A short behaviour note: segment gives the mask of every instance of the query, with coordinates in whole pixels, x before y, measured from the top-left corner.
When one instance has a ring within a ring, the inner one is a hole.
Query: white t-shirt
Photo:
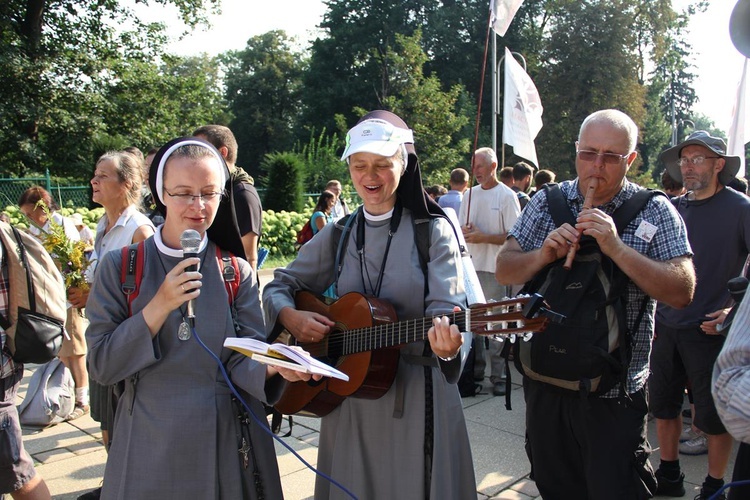
[[[80,241],[80,234],[75,226],[74,222],[70,219],[61,215],[55,211],[50,217],[59,225],[62,226],[68,239],[72,241]],[[48,233],[50,229],[49,219],[41,229],[32,224],[29,228],[29,233],[39,238],[42,231]]]
[[[520,215],[520,206],[515,192],[502,183],[494,187],[486,190],[479,185],[464,194],[461,204],[459,219],[461,226],[467,225],[467,212],[471,202],[469,223],[483,233],[500,235],[509,231]],[[496,265],[496,256],[501,246],[487,243],[466,243],[476,271],[490,272],[494,273]]]
[[[337,220],[342,217],[350,213],[348,206],[342,204],[341,199],[337,198],[335,203],[331,210],[331,216],[332,220]]]
[[[132,242],[133,235],[138,228],[144,225],[154,227],[152,221],[135,207],[131,205],[125,209],[118,219],[114,226],[105,234],[105,230],[108,224],[108,220],[105,213],[98,222],[94,251],[91,257],[92,264],[87,271],[87,281],[93,282],[94,269],[97,265],[98,259],[108,252],[118,250],[125,246],[129,246]]]

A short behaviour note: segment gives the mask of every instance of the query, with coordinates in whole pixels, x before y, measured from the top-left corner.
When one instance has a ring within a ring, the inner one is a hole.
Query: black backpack
[[[476,342],[484,342],[484,337],[478,338],[472,338],[471,348],[467,357],[458,381],[457,384],[461,397],[473,397],[480,393],[483,387],[482,384],[475,382],[474,377],[475,356]]]
[[[622,393],[630,359],[630,333],[627,329],[626,314],[628,277],[607,257],[601,251],[594,237],[583,236],[571,270],[563,269],[564,258],[549,264],[527,283],[521,293],[539,293],[544,297],[550,309],[567,317],[563,323],[550,323],[544,331],[536,335],[528,342],[516,342],[514,357],[516,368],[527,377],[583,396],[604,394],[621,382]],[[653,196],[665,194],[657,190],[642,189],[627,200],[612,214],[619,235],[638,214]],[[557,228],[565,222],[575,225],[575,220],[558,185],[545,185],[550,212]],[[649,298],[644,297],[634,328],[638,328]]]

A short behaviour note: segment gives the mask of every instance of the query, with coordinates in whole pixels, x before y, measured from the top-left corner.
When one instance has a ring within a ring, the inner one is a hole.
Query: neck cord
[[[388,237],[376,285],[373,287],[370,275],[365,262],[365,223],[364,210],[359,212],[356,238],[357,252],[359,256],[360,266],[360,273],[362,281],[363,290],[367,293],[367,285],[365,281],[365,275],[367,275],[367,281],[374,296],[378,297],[381,290],[385,267],[392,239],[399,226],[402,213],[402,208],[400,203],[397,199],[390,222]]]

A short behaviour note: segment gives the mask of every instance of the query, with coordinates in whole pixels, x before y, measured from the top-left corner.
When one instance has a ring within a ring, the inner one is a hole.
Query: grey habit
[[[425,498],[425,383],[424,366],[413,361],[423,355],[424,343],[420,341],[403,346],[396,378],[392,387],[382,398],[375,400],[348,398],[330,414],[322,418],[318,459],[318,468],[352,491],[360,499]],[[465,298],[459,252],[453,231],[448,222],[440,218],[432,219],[430,254],[428,269],[429,294],[425,296],[425,277],[420,267],[411,211],[404,207],[401,223],[393,238],[387,259],[379,297],[388,301],[395,307],[399,320],[420,318],[453,311],[454,306],[464,307]],[[432,388],[434,407],[433,425],[434,441],[429,498],[433,500],[476,498],[476,487],[471,452],[460,397],[455,384],[459,376],[460,359],[444,363],[431,353]],[[286,306],[294,307],[294,294],[298,289],[321,293],[331,284],[334,276],[333,225],[329,224],[301,249],[297,259],[286,268],[276,270],[274,280],[264,288],[263,298],[268,330],[273,331],[280,310]],[[379,275],[389,231],[389,220],[365,223],[365,270],[360,271],[360,263],[354,240],[358,223],[353,224],[338,285],[339,297],[350,291],[371,294]],[[316,481],[315,499],[347,498],[338,488],[319,476]]]
[[[199,344],[194,336],[185,342],[177,338],[178,326],[182,320],[180,311],[173,311],[157,335],[152,339],[141,311],[156,293],[166,275],[181,259],[159,253],[152,237],[145,242],[146,257],[140,293],[133,303],[133,315],[129,318],[126,297],[121,290],[121,252],[109,252],[100,264],[87,306],[90,325],[86,335],[89,346],[88,362],[92,378],[106,385],[126,380],[126,391],[120,399],[116,415],[113,440],[106,466],[102,499],[256,499],[252,458],[247,469],[242,467],[239,453],[241,434],[230,391],[215,361]],[[225,337],[244,336],[265,339],[256,280],[248,263],[240,258],[241,282],[235,301],[239,331],[234,331],[227,294],[217,261],[215,245],[210,241],[201,256],[202,289],[195,302],[196,331],[208,348],[220,358],[235,385],[244,391],[243,396],[264,423],[265,413],[260,401],[274,403],[285,385],[278,376],[265,383],[266,367],[240,354],[222,347]],[[282,498],[278,469],[271,436],[253,422],[251,426],[251,440],[267,499]]]

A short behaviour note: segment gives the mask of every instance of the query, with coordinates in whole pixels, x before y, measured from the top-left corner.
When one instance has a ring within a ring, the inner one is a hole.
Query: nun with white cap
[[[412,132],[399,116],[386,111],[374,111],[364,116],[348,133],[342,159],[347,161],[352,182],[363,203],[350,217],[343,242],[334,241],[338,233],[330,223],[300,250],[297,259],[283,269],[276,269],[274,280],[263,288],[265,322],[271,339],[283,328],[311,350],[337,326],[325,315],[296,308],[295,295],[300,289],[320,294],[333,283],[339,297],[351,291],[390,302],[399,321],[442,315],[466,306],[459,248],[453,228],[440,207],[424,193]],[[471,452],[460,397],[455,384],[459,376],[461,335],[445,316],[433,321],[427,340],[419,340],[398,346],[399,354],[393,383],[379,399],[347,397],[321,420],[318,468],[362,499],[403,498],[457,499],[477,497]],[[417,222],[429,222],[429,255],[424,272],[415,238]],[[315,499],[345,498],[343,491],[318,475],[315,490]],[[340,265],[336,267],[336,253],[341,255]]]
[[[272,438],[250,417],[250,425],[242,425],[229,388],[212,353],[220,359],[221,364],[254,412],[265,422],[265,413],[260,401],[272,404],[286,384],[276,370],[223,347],[224,338],[238,336],[265,339],[258,287],[250,265],[239,258],[240,284],[232,299],[223,279],[217,247],[237,253],[243,251],[231,199],[227,194],[228,170],[219,152],[207,142],[193,138],[181,138],[168,142],[156,155],[149,185],[166,220],[153,237],[143,243],[144,260],[139,292],[130,303],[122,289],[123,273],[121,252],[107,252],[100,263],[87,306],[90,325],[87,334],[90,376],[104,384],[126,381],[116,412],[113,437],[105,472],[101,499],[167,498],[234,499],[282,498],[281,487]],[[201,239],[197,257],[183,258],[181,235],[188,229],[196,231]],[[185,328],[188,302],[194,302],[195,330]],[[284,376],[294,380],[310,376],[284,370]],[[189,271],[186,267],[198,265],[199,271]]]

